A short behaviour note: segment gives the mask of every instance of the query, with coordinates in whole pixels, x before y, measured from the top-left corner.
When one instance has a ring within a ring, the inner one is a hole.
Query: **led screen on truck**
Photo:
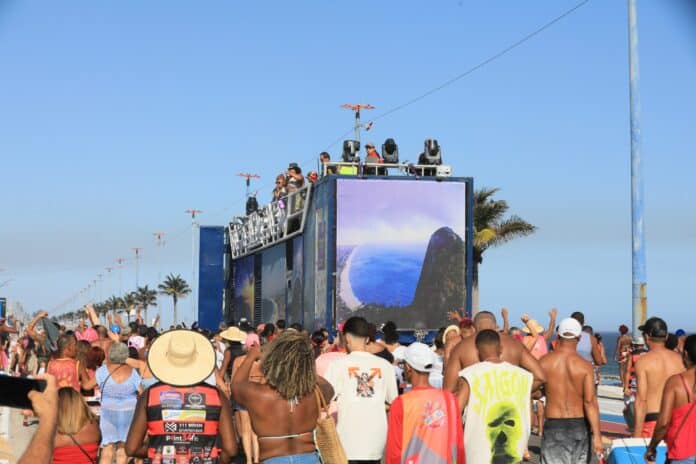
[[[337,183],[336,292],[337,322],[354,315],[364,316],[368,321],[379,324],[391,319],[402,329],[435,329],[447,323],[447,311],[463,309],[466,299],[465,273],[466,269],[466,182],[413,179],[415,180],[338,179]]]

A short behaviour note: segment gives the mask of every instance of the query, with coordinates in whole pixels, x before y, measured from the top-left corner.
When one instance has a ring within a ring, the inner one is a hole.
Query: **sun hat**
[[[212,344],[205,336],[200,333],[185,329],[176,329],[163,333],[151,343],[147,358],[148,366],[154,377],[166,384],[174,386],[189,386],[197,384],[210,377],[216,366],[216,355]]]
[[[443,331],[442,339],[444,342],[447,338],[447,335],[451,332],[456,332],[458,335],[460,332],[460,328],[456,325],[451,325],[446,328],[444,332]]]
[[[247,334],[237,327],[235,326],[231,326],[219,334],[224,339],[233,342],[243,342],[247,339]]]
[[[428,346],[419,342],[414,342],[405,349],[405,354],[404,361],[408,364],[416,371],[426,373],[432,372],[436,359],[434,354]]]
[[[576,319],[572,318],[567,318],[562,320],[558,328],[557,334],[558,332],[559,337],[567,339],[577,338],[581,336],[582,332],[582,327]]]
[[[544,327],[539,324],[536,320],[532,319],[530,319],[522,329],[522,331],[528,334],[530,334],[533,328],[533,330],[535,334],[541,334],[545,331]]]

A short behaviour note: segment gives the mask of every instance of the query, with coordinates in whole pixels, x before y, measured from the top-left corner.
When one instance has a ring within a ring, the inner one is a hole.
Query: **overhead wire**
[[[383,119],[420,101],[459,81],[506,55],[556,24],[575,12],[590,2],[590,0],[582,0],[516,41],[476,64],[461,73],[426,91],[370,119],[374,121]],[[328,145],[323,151],[327,151],[340,142],[355,129],[351,128]],[[236,199],[233,204],[212,213],[214,215],[233,210],[242,202]],[[188,228],[179,231],[166,240],[171,243],[171,242],[187,233]],[[313,155],[312,157],[298,164],[304,167],[317,157]],[[263,188],[270,188],[269,184],[263,184],[256,190],[259,191]],[[132,258],[124,261],[124,263],[136,261]],[[81,290],[75,293],[78,295],[84,290]]]

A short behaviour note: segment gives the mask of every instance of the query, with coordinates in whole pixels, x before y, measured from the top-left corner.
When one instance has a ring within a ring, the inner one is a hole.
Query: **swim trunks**
[[[576,463],[589,463],[591,456],[591,436],[589,428],[585,418],[570,418],[564,419],[550,418],[545,421],[543,436],[541,444],[541,464]]]
[[[656,426],[656,422],[659,415],[659,413],[647,413],[646,415],[641,434],[642,437],[647,438],[651,438],[653,435]]]

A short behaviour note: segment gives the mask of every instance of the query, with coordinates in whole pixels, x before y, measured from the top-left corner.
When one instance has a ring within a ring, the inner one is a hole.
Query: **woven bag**
[[[316,387],[314,393],[319,413],[315,433],[315,442],[323,463],[326,464],[347,464],[348,462],[346,454],[341,442],[333,419],[328,410],[325,400],[318,387]]]

